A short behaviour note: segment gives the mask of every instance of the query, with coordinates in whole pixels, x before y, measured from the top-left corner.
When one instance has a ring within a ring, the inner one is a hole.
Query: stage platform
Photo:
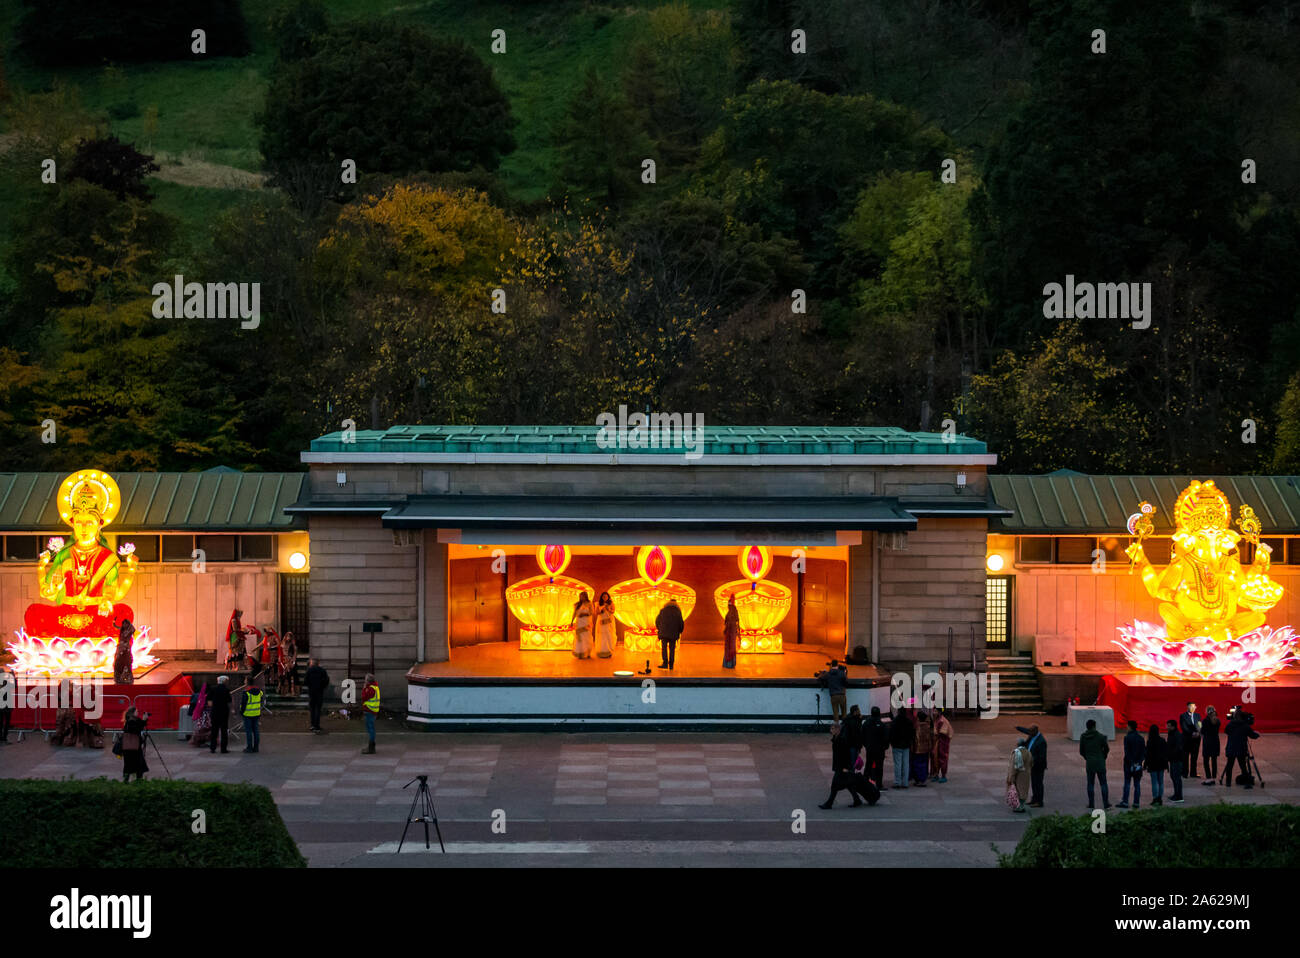
[[[1152,723],[1163,729],[1167,721],[1178,717],[1185,710],[1187,701],[1195,701],[1198,712],[1204,717],[1206,706],[1214,706],[1225,722],[1228,710],[1239,703],[1256,717],[1254,729],[1260,732],[1300,732],[1300,670],[1289,669],[1269,679],[1254,683],[1252,688],[1217,682],[1172,682],[1144,673],[1127,671],[1107,674],[1101,678],[1098,704],[1113,707],[1117,729],[1125,727],[1130,718],[1137,720],[1144,735]],[[1245,694],[1254,701],[1242,701]]]
[[[72,679],[65,698],[60,700],[60,680],[18,675],[19,686],[17,699],[12,718],[12,728],[22,730],[49,731],[54,729],[58,710],[67,704],[82,719],[100,724],[104,730],[120,730],[127,707],[134,705],[138,711],[150,713],[150,729],[177,729],[181,707],[187,705],[193,689],[190,678],[179,670],[163,663],[137,674],[132,684],[119,684],[107,679],[92,690],[92,681]]]
[[[830,656],[823,647],[792,648],[781,654],[738,655],[736,669],[723,669],[721,643],[679,643],[673,671],[658,669],[659,653],[649,656],[651,671],[645,675],[647,655],[626,653],[620,644],[611,658],[576,659],[570,652],[522,652],[512,643],[491,643],[453,648],[451,661],[419,664],[407,672],[408,696],[407,721],[412,727],[433,730],[511,730],[557,728],[576,730],[758,729],[788,730],[814,727],[830,717],[828,692],[817,683],[813,674],[826,668]],[[872,704],[888,710],[889,676],[870,666],[849,666],[848,702],[868,713]],[[630,676],[615,676],[617,669],[635,673]]]

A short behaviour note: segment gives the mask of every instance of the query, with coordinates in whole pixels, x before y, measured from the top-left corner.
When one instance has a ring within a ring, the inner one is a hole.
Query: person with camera
[[[123,729],[120,741],[120,753],[123,763],[123,781],[129,783],[131,775],[135,775],[136,781],[140,781],[148,769],[144,754],[147,732],[147,723],[150,716],[148,712],[140,716],[134,706],[130,706],[125,713]]]
[[[1246,789],[1253,788],[1253,779],[1249,766],[1249,740],[1260,738],[1259,733],[1253,729],[1254,716],[1238,706],[1232,712],[1228,723],[1225,729],[1226,745],[1224,752],[1226,763],[1224,774],[1224,783],[1226,787],[1232,787],[1234,762],[1240,767],[1242,783]]]
[[[838,722],[843,720],[847,713],[846,693],[847,687],[847,668],[839,664],[837,659],[831,659],[827,669],[814,676],[828,692],[834,721]]]

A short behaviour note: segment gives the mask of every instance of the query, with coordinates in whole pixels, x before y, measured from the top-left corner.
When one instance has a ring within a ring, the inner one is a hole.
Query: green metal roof
[[[1264,536],[1300,534],[1300,476],[1094,476],[1075,473],[1057,473],[1039,476],[989,475],[991,497],[1000,505],[1015,511],[1013,516],[990,521],[990,532],[1012,534],[1127,534],[1126,522],[1142,501],[1149,501],[1157,510],[1152,517],[1157,535],[1170,535],[1173,531],[1172,511],[1176,498],[1193,479],[1211,479],[1229,498],[1235,518],[1242,503],[1253,507],[1261,522]]]
[[[660,455],[682,448],[602,448],[597,442],[598,427],[594,424],[580,426],[456,425],[395,426],[385,430],[357,430],[354,442],[343,443],[343,432],[331,433],[311,441],[310,453],[533,454],[577,454]],[[946,443],[941,433],[911,432],[895,427],[779,426],[705,426],[704,431],[704,455],[945,455],[962,456],[987,454],[986,443],[961,435]]]
[[[123,504],[108,531],[113,532],[176,531],[275,531],[303,526],[303,522],[283,511],[299,498],[307,473],[246,473],[216,470],[207,472],[170,473],[110,473],[122,492]],[[51,532],[65,528],[55,504],[58,488],[68,473],[0,473],[0,532]]]

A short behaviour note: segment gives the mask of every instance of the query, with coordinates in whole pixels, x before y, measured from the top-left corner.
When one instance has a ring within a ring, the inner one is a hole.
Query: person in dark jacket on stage
[[[1238,706],[1232,712],[1224,733],[1226,738],[1224,784],[1231,788],[1233,784],[1232,774],[1234,763],[1239,764],[1242,774],[1250,774],[1249,764],[1249,739],[1257,739],[1260,735],[1252,728],[1253,716],[1248,721],[1247,714]],[[1252,789],[1253,785],[1248,780],[1244,787]]]
[[[669,599],[657,615],[655,622],[661,646],[662,658],[661,669],[673,670],[674,666],[676,646],[684,630],[684,619],[680,608],[675,599]]]
[[[1026,727],[1016,727],[1016,729],[1026,736],[1027,746],[1032,757],[1031,778],[1031,800],[1027,803],[1029,807],[1043,807],[1044,799],[1044,778],[1047,765],[1047,744],[1037,725]]]
[[[1129,729],[1123,741],[1123,790],[1122,799],[1117,808],[1129,808],[1130,784],[1132,787],[1133,797],[1132,808],[1139,808],[1142,776],[1146,752],[1146,744],[1138,728],[1138,721],[1130,719],[1127,724]]]
[[[889,740],[893,755],[894,775],[894,788],[908,789],[910,770],[910,752],[915,733],[914,724],[905,709],[898,709],[893,715],[889,733]]]
[[[1168,767],[1168,743],[1161,737],[1159,726],[1153,723],[1150,727],[1146,745],[1145,767],[1150,774],[1153,806],[1163,806],[1164,774]]]
[[[228,750],[228,729],[232,696],[228,688],[228,676],[220,675],[215,682],[207,685],[207,697],[211,726],[208,744],[210,753],[215,753],[219,738],[221,753],[226,754]]]
[[[304,677],[304,686],[308,692],[309,699],[310,731],[317,733],[321,732],[320,722],[324,694],[330,683],[328,674],[315,658],[309,658],[309,666]]]
[[[1212,786],[1216,784],[1218,776],[1218,757],[1220,753],[1220,735],[1221,721],[1214,707],[1208,705],[1202,725],[1202,734],[1201,751],[1204,774],[1203,785]]]
[[[1184,763],[1186,755],[1186,748],[1183,737],[1179,731],[1179,723],[1175,720],[1168,720],[1166,724],[1169,771],[1170,780],[1173,788],[1173,793],[1170,800],[1170,804],[1183,804],[1182,787]]]

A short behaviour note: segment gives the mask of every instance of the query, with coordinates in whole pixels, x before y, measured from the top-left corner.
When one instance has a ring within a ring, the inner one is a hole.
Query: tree
[[[820,268],[838,256],[837,229],[848,215],[854,198],[876,173],[885,170],[937,170],[947,141],[940,131],[926,127],[909,110],[866,96],[830,96],[787,81],[758,81],[726,104],[722,123],[704,145],[698,186],[719,194],[732,217],[759,226],[765,236],[780,235],[797,240],[808,259]],[[821,271],[817,283],[823,292],[832,280],[831,272]]]
[[[582,82],[570,98],[552,133],[558,156],[553,194],[558,198],[566,198],[582,208],[621,210],[647,192],[641,181],[642,161],[655,155],[654,144],[643,128],[643,119],[621,93],[604,82],[595,69],[589,67],[584,73]]]
[[[115,194],[120,201],[131,195],[145,201],[152,198],[144,182],[146,177],[160,169],[152,157],[136,151],[132,145],[120,142],[115,135],[80,142],[64,175],[67,180],[81,179],[102,187]]]
[[[502,155],[514,149],[510,107],[483,61],[464,42],[438,39],[419,28],[386,21],[365,21],[334,26],[314,39],[307,55],[273,64],[264,110],[260,114],[261,146],[267,168],[279,176],[298,166],[332,167],[336,175],[343,159],[353,159],[361,173],[496,169]]]

